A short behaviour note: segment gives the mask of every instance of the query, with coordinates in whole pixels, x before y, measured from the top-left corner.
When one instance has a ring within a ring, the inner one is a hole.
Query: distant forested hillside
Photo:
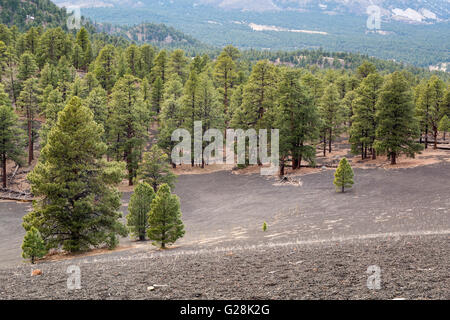
[[[119,26],[106,23],[100,24],[97,23],[93,25],[97,31],[106,33],[112,35],[121,36],[126,39],[136,43],[147,43],[155,45],[159,47],[172,48],[182,48],[190,51],[194,50],[196,51],[209,49],[207,46],[196,39],[177,30],[171,27],[161,24],[145,23],[134,26]]]
[[[228,4],[244,5],[250,1],[220,1],[219,6],[209,5],[219,1],[199,1],[187,0],[167,1],[149,0],[120,2],[104,0],[108,7],[82,7],[82,13],[98,22],[132,25],[147,21],[167,24],[207,44],[221,47],[231,44],[242,49],[260,49],[292,51],[306,49],[323,49],[329,51],[342,51],[359,53],[384,59],[390,59],[424,67],[450,61],[449,39],[444,36],[450,34],[450,25],[445,18],[428,21],[404,21],[405,17],[397,15],[393,17],[392,12],[396,5],[404,9],[408,8],[407,1],[388,2],[386,12],[382,12],[381,30],[368,30],[367,25],[368,16],[364,10],[357,14],[337,6],[329,6],[322,11],[314,1],[308,1],[311,5],[315,3],[314,9],[306,9],[292,8],[294,9],[260,11],[245,7],[234,7]],[[430,6],[430,10],[438,15],[448,16],[438,7]],[[296,1],[275,1],[279,5],[284,2],[290,4]],[[80,2],[76,0],[69,0],[70,4]],[[448,7],[448,2],[436,1],[442,3]],[[89,1],[83,0],[83,4],[88,5]],[[356,1],[347,1],[356,5]],[[426,4],[419,2],[418,6]],[[326,1],[327,5],[332,1]]]
[[[20,31],[34,26],[48,26],[52,27],[59,26],[63,26],[66,22],[66,10],[58,7],[52,2],[48,0],[0,0],[0,22],[9,26],[15,25]]]

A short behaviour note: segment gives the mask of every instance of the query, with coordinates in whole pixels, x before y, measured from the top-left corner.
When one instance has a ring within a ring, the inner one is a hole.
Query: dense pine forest
[[[27,231],[39,230],[49,248],[62,246],[66,250],[75,251],[106,243],[113,248],[117,243],[117,235],[124,235],[128,232],[118,220],[119,195],[115,186],[126,177],[130,186],[143,180],[148,184],[142,191],[147,198],[168,199],[174,203],[175,239],[185,233],[179,221],[179,202],[169,194],[175,178],[170,171],[170,156],[174,143],[170,138],[174,129],[183,128],[193,133],[194,121],[202,121],[203,130],[279,128],[281,165],[279,174],[283,176],[286,165],[298,170],[305,164],[314,166],[317,147],[325,154],[333,152],[332,143],[343,134],[349,134],[352,151],[363,159],[387,155],[393,165],[401,153],[413,157],[425,147],[436,147],[438,134],[449,130],[450,104],[450,88],[447,78],[421,70],[414,73],[399,66],[391,70],[392,64],[382,65],[376,61],[346,60],[346,56],[332,55],[326,63],[319,63],[326,54],[319,53],[316,60],[307,57],[295,64],[286,57],[279,59],[256,52],[242,52],[231,46],[224,47],[218,55],[205,54],[189,56],[181,49],[159,49],[149,44],[136,44],[117,37],[90,33],[84,28],[73,34],[59,28],[30,27],[25,33],[13,26],[0,25],[0,52],[1,74],[0,97],[0,153],[2,165],[3,188],[7,188],[7,163],[13,162],[23,166],[32,165],[40,150],[37,164],[29,175],[33,194],[41,199],[24,219],[24,226]],[[152,125],[158,128],[157,143],[149,149],[148,140]],[[132,233],[145,238],[145,233],[134,225]],[[64,221],[56,212],[60,210],[73,218]],[[165,238],[158,240],[164,246]]]

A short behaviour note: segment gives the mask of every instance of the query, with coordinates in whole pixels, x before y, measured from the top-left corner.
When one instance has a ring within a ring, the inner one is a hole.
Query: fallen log
[[[19,168],[19,165],[17,165],[12,175],[9,179],[10,184],[11,182],[14,178]]]
[[[0,194],[0,200],[16,201],[19,202],[29,202],[29,203],[33,202],[34,199],[21,198],[9,196],[4,196]]]
[[[30,193],[8,189],[2,188],[0,188],[0,199],[5,200],[10,200],[24,202],[32,202],[34,199],[33,195]]]

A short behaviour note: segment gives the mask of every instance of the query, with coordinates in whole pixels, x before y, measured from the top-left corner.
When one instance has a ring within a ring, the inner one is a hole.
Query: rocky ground
[[[404,236],[403,237],[310,244],[306,243],[289,243],[274,245],[264,244],[254,247],[244,247],[213,249],[197,252],[179,248],[151,253],[126,251],[99,257],[91,257],[35,265],[44,273],[39,276],[31,276],[32,266],[24,266],[0,270],[0,299],[450,299],[450,235]],[[77,265],[81,272],[81,290],[71,290],[67,289],[68,265]],[[367,288],[368,267],[375,265],[381,267],[381,289],[371,290]]]
[[[0,201],[0,299],[63,299],[67,298],[100,299],[114,298],[121,299],[206,299],[219,298],[242,299],[264,298],[271,299],[365,299],[370,298],[449,299],[450,281],[450,197],[449,192],[450,162],[442,158],[440,162],[408,168],[355,168],[355,187],[344,194],[336,193],[332,184],[334,170],[326,169],[303,175],[291,175],[288,183],[255,174],[237,174],[227,171],[180,176],[175,191],[180,198],[186,232],[185,237],[176,243],[176,247],[166,251],[159,251],[149,243],[140,244],[127,239],[121,239],[121,247],[115,252],[97,252],[75,257],[50,257],[59,261],[44,261],[33,267],[22,261],[20,248],[23,237],[22,217],[30,208],[30,203]],[[82,290],[67,291],[67,267],[72,264],[80,266],[82,275]],[[378,264],[382,271],[382,289],[367,290],[367,267]],[[131,192],[125,192],[122,199],[122,211],[126,215]],[[40,268],[44,275],[30,277],[33,268]],[[264,220],[269,225],[267,232],[261,231]]]

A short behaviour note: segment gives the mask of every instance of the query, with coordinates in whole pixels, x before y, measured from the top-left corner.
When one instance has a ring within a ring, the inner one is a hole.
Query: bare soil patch
[[[215,252],[189,253],[170,251],[138,256],[126,255],[105,261],[95,260],[91,257],[74,261],[62,261],[37,265],[43,274],[37,277],[30,276],[30,266],[25,266],[0,270],[0,299],[148,299],[322,299],[414,299],[421,300],[450,298],[450,286],[448,274],[450,251],[450,238],[446,236],[426,236],[422,237],[405,237],[397,239],[380,239],[310,245],[295,245]],[[81,290],[67,290],[68,265],[78,265],[81,271]],[[367,286],[367,268],[374,265],[381,267],[381,289],[371,291]],[[151,285],[154,290],[148,290]]]

